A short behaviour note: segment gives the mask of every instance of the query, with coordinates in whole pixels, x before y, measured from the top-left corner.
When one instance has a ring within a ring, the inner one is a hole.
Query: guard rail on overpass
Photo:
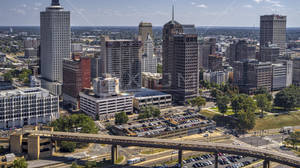
[[[34,135],[40,136],[42,138],[50,138],[54,141],[65,141],[80,142],[89,143],[108,144],[112,145],[112,160],[117,159],[117,144],[124,147],[131,146],[146,147],[153,148],[157,148],[174,149],[179,150],[179,162],[182,166],[182,150],[194,151],[209,152],[215,153],[216,159],[216,168],[218,165],[218,157],[217,153],[225,153],[253,157],[265,160],[264,167],[269,167],[269,163],[270,161],[294,167],[300,168],[300,157],[297,157],[281,153],[276,151],[257,148],[255,147],[249,147],[237,146],[228,144],[216,143],[211,143],[191,141],[184,141],[164,139],[145,138],[135,137],[114,136],[93,134],[76,133],[62,132],[40,131],[28,131],[22,133],[28,133]]]

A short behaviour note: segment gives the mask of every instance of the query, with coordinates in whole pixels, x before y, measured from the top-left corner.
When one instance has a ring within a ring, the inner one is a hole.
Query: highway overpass
[[[215,153],[216,159],[218,161],[218,157],[217,153],[225,153],[237,155],[248,156],[258,158],[264,160],[264,167],[268,168],[270,164],[270,161],[294,167],[300,168],[300,157],[297,157],[281,153],[276,151],[257,148],[255,147],[246,147],[227,144],[217,143],[212,143],[189,141],[184,141],[165,139],[143,138],[138,137],[134,137],[114,136],[93,134],[75,133],[60,132],[42,131],[37,131],[29,130],[22,133],[27,133],[44,138],[49,138],[53,141],[67,141],[89,143],[108,144],[112,145],[112,150],[111,154],[113,163],[118,158],[117,149],[118,145],[125,147],[132,146],[144,147],[153,148],[157,148],[174,149],[179,151],[178,154],[179,163],[183,164],[182,163],[182,150],[194,151],[209,152]],[[217,168],[219,164],[215,164]]]

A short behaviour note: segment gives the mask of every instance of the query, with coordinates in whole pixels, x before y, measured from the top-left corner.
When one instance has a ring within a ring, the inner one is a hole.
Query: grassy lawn
[[[218,114],[207,110],[203,110],[199,113],[202,115],[210,119],[211,119],[215,116],[221,116],[221,114]]]
[[[234,115],[234,112],[232,111],[232,107],[230,106],[225,114],[228,115]],[[219,111],[217,107],[214,107],[212,108],[209,109],[216,111],[217,112],[219,112]]]
[[[119,164],[125,159],[124,156],[119,156],[117,160],[116,159],[116,164]]]
[[[294,112],[296,113],[285,114],[277,116],[267,116],[261,119],[262,118],[258,118],[256,121],[256,125],[254,129],[255,130],[261,130],[270,129],[281,128],[285,126],[295,126],[300,125],[300,112]]]

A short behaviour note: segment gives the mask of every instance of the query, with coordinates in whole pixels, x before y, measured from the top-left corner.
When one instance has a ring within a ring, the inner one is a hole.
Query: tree
[[[222,96],[224,93],[223,92],[219,90],[214,88],[214,89],[211,90],[211,96],[215,98],[219,97],[217,96]]]
[[[264,87],[260,87],[259,89],[255,91],[255,95],[264,94],[266,95],[269,101],[272,101],[273,99],[273,97],[271,93]]]
[[[238,112],[238,124],[237,122],[238,127],[241,131],[245,131],[253,129],[255,125],[255,115],[253,111],[248,111],[242,110]]]
[[[80,168],[82,167],[77,164],[78,163],[73,162],[71,166],[71,168]]]
[[[217,99],[217,106],[219,111],[224,115],[226,114],[224,113],[226,113],[228,109],[228,105],[230,101],[230,98],[227,96],[218,96]]]
[[[89,161],[85,163],[85,168],[93,168],[97,167],[97,162],[95,161]]]
[[[70,153],[75,151],[76,147],[76,143],[74,142],[67,141],[63,141],[61,142],[60,143],[60,151],[63,152],[69,152]]]
[[[264,116],[264,111],[270,111],[272,107],[272,102],[269,100],[267,95],[265,94],[259,94],[255,96],[256,103],[258,108],[260,108],[261,112],[261,118],[265,117]]]
[[[138,118],[141,119],[149,118],[154,117],[159,117],[161,113],[159,108],[154,106],[148,106],[141,108],[141,112],[139,114]]]
[[[248,95],[243,94],[239,94],[234,96],[233,97],[231,101],[232,110],[234,111],[235,115],[236,116],[237,116],[239,111],[242,110],[243,106],[244,103],[248,96]]]
[[[297,105],[297,95],[288,90],[284,90],[280,91],[280,92],[276,94],[275,98],[274,103],[276,106],[282,107],[287,110],[289,110],[295,108]]]
[[[197,106],[199,111],[201,111],[201,107],[204,106],[205,106],[206,102],[207,101],[203,98],[201,97],[197,97],[195,98],[194,98],[190,100],[188,100],[190,104],[194,107],[195,106]]]
[[[163,65],[159,64],[157,66],[157,73],[162,73],[162,66]]]
[[[16,168],[27,168],[28,166],[28,165],[25,159],[23,158],[15,160],[14,159],[13,166],[11,167]]]
[[[119,125],[127,123],[129,119],[125,112],[123,112],[115,114],[115,124]]]
[[[11,73],[12,72],[8,72],[3,75],[4,77],[5,82],[6,81],[10,81],[11,82],[13,77]]]
[[[82,114],[76,114],[69,116],[65,116],[58,119],[50,123],[49,125],[54,128],[55,131],[67,132],[71,132],[90,133],[94,133],[94,134],[98,132],[98,128],[97,128],[95,123],[92,118],[86,115]],[[70,142],[58,142],[58,146],[63,149],[60,149],[65,152],[72,152],[73,150],[73,146],[75,151],[75,148],[79,148],[84,147],[88,145],[87,143],[75,143],[75,147],[74,148],[74,143]]]

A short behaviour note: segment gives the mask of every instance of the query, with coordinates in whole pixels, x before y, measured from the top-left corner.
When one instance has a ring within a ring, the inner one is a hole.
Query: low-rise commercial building
[[[105,120],[112,118],[114,118],[115,114],[120,112],[133,113],[133,96],[129,94],[125,93],[119,93],[119,78],[113,78],[107,74],[105,78],[97,78],[93,80],[93,90],[85,90],[79,94],[80,98],[80,107],[81,111],[92,117],[96,119]]]
[[[172,105],[172,98],[171,94],[167,94],[159,91],[143,88],[138,90],[137,90],[132,94],[134,95],[133,104],[135,110],[140,111],[141,109],[142,108],[148,106],[153,106],[157,107],[161,109],[169,107]]]
[[[29,125],[46,124],[58,118],[59,116],[59,100],[58,96],[51,95],[47,90],[39,88],[26,88],[24,89],[19,89],[3,91],[0,92],[0,129],[6,129],[22,127],[25,125]]]
[[[90,91],[80,92],[80,107],[81,111],[92,117],[96,119],[96,118],[100,120],[106,120],[112,118],[114,118],[115,114],[121,112],[132,113],[133,111],[133,96],[132,96],[128,94],[122,94],[115,96],[113,96],[102,98],[94,94],[94,93]]]

